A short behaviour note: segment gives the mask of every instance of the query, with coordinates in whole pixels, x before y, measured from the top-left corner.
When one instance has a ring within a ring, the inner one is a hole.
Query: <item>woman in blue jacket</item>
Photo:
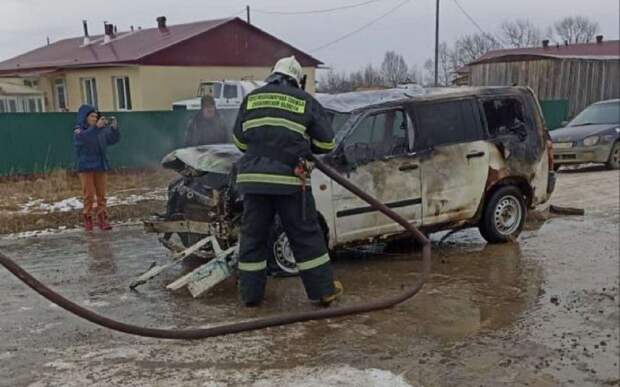
[[[93,210],[101,231],[111,229],[108,219],[108,215],[106,207],[106,194],[107,172],[111,168],[106,153],[107,146],[117,143],[120,138],[120,132],[114,119],[108,126],[107,120],[90,105],[83,105],[79,108],[77,122],[74,132],[74,144],[76,155],[76,165],[82,186],[84,206],[83,213],[84,227],[86,231],[93,231]],[[96,196],[96,208],[94,206]]]

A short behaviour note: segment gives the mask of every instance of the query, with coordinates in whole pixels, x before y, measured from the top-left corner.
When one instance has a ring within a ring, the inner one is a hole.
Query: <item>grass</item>
[[[0,234],[55,228],[61,226],[72,227],[81,223],[79,210],[63,212],[25,213],[19,212],[26,203],[36,200],[51,204],[68,198],[75,197],[81,198],[81,187],[78,175],[73,172],[65,170],[56,170],[44,175],[24,177],[7,177],[0,179]],[[178,176],[172,171],[161,169],[151,170],[121,170],[110,172],[108,176],[108,197],[115,196],[121,199],[133,194],[141,194],[155,190],[165,189],[171,180]],[[138,219],[152,212],[163,210],[165,202],[157,200],[147,200],[131,205],[117,205],[109,208],[110,216],[112,221],[122,221]]]

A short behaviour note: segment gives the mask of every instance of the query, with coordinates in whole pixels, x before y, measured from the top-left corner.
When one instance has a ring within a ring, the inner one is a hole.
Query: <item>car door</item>
[[[406,111],[399,107],[370,112],[363,116],[343,140],[343,152],[347,165],[347,178],[366,192],[379,200],[410,221],[419,224],[421,220],[421,191],[419,162],[412,152],[413,140],[413,127]],[[401,231],[400,226],[371,207],[365,202],[344,188],[334,183],[333,196],[337,244],[344,243]]]
[[[488,146],[484,138],[479,109],[474,98],[454,100],[426,102],[413,105],[413,119],[417,130],[416,149],[420,155],[420,162],[422,185],[422,203],[423,225],[458,222],[469,219],[474,216],[483,197],[488,173],[489,161]]]

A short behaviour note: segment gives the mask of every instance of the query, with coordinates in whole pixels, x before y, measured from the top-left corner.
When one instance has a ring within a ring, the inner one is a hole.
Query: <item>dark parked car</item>
[[[605,164],[611,169],[620,169],[620,99],[615,99],[598,102],[587,107],[563,128],[550,132],[554,148],[554,164],[557,169],[562,165],[572,164],[595,163]]]

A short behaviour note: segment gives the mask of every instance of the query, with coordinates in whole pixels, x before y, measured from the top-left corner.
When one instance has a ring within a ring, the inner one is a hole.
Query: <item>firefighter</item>
[[[275,65],[271,74],[266,80],[266,85],[253,91],[245,97],[238,114],[233,133],[233,141],[244,154],[238,165],[237,186],[243,197],[244,210],[241,229],[239,259],[239,290],[241,302],[246,306],[257,306],[263,300],[266,281],[266,270],[269,251],[268,238],[276,213],[280,219],[291,246],[308,298],[326,307],[341,294],[343,289],[339,281],[334,281],[330,260],[310,186],[310,166],[306,158],[312,153],[327,153],[335,147],[334,134],[321,105],[303,89],[305,81],[300,63],[292,56],[280,59]]]

